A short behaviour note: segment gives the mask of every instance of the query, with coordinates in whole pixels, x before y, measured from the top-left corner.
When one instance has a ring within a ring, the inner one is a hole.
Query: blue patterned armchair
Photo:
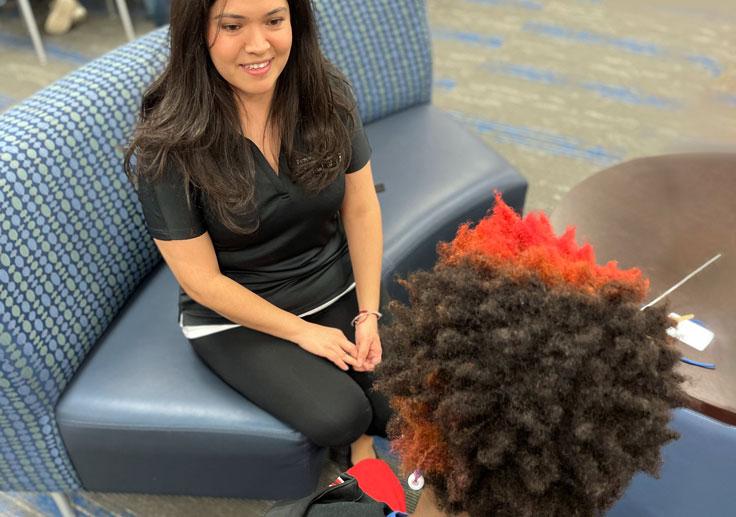
[[[167,53],[167,29],[158,30],[95,60],[29,98],[0,117],[0,491],[68,492],[82,490],[268,498],[299,497],[314,489],[326,453],[234,392],[198,361],[178,329],[176,318],[176,285],[146,231],[138,200],[122,169],[122,151],[134,126],[143,90],[163,68]],[[324,52],[351,78],[372,146],[376,181],[385,187],[381,195],[385,238],[384,281],[391,283],[393,275],[432,264],[437,240],[450,237],[459,223],[481,216],[490,206],[493,188],[504,192],[507,202],[521,211],[527,184],[506,162],[430,104],[431,82],[430,42],[424,2],[417,0],[315,0]],[[402,293],[391,284],[395,296]]]

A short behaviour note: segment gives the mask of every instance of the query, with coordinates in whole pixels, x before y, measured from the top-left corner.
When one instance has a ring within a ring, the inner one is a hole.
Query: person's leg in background
[[[52,35],[59,35],[67,33],[76,24],[84,20],[87,16],[87,9],[76,0],[52,0],[49,12],[44,25],[45,32]]]

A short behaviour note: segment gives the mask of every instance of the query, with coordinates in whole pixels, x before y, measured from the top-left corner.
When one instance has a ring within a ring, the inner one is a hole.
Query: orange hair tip
[[[638,269],[620,270],[615,260],[603,265],[596,264],[594,248],[588,243],[578,245],[576,241],[576,228],[569,225],[560,237],[555,234],[548,217],[542,212],[531,212],[523,218],[504,202],[500,193],[494,192],[495,204],[488,214],[473,227],[468,223],[461,225],[453,241],[439,245],[440,264],[452,265],[463,259],[472,258],[488,267],[503,267],[509,274],[520,277],[531,273],[536,275],[549,285],[567,285],[591,292],[597,291],[605,284],[616,282],[624,284],[643,299],[649,284]]]

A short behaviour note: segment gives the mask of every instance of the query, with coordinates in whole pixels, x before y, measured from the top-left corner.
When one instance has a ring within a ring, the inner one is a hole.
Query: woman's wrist
[[[375,321],[377,321],[382,317],[382,313],[377,311],[367,310],[360,310],[356,316],[355,316],[351,322],[351,325],[355,327],[356,326],[370,319],[375,318]]]
[[[289,315],[294,317],[289,319],[288,328],[288,335],[283,337],[287,340],[296,343],[300,343],[302,337],[310,331],[313,324],[295,315]]]

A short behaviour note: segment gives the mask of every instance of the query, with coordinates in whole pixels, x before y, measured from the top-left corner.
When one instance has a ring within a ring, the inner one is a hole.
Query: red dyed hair
[[[402,435],[391,443],[391,449],[399,454],[402,470],[410,473],[414,467],[419,466],[426,472],[444,472],[451,466],[452,458],[443,437],[443,430],[431,417],[432,408],[406,397],[393,397],[390,404],[401,416],[405,424]]]
[[[593,294],[604,285],[613,282],[624,284],[636,294],[639,300],[643,300],[648,288],[648,280],[643,277],[639,269],[620,270],[614,260],[602,266],[596,264],[594,250],[589,243],[579,247],[575,241],[575,228],[570,226],[560,238],[556,236],[546,215],[541,212],[529,214],[522,219],[502,199],[500,193],[495,194],[495,205],[491,215],[484,218],[473,229],[468,222],[460,227],[454,240],[439,246],[440,263],[452,265],[465,258],[471,258],[492,267],[501,268],[515,278],[533,274],[550,286],[567,286]]]
[[[515,279],[535,276],[551,287],[568,288],[594,295],[606,284],[615,283],[625,286],[634,300],[642,301],[648,288],[648,282],[639,269],[620,270],[614,260],[602,266],[596,264],[594,250],[590,244],[578,246],[575,241],[575,228],[570,226],[560,238],[555,235],[548,218],[543,212],[531,213],[522,218],[502,200],[500,193],[496,193],[493,211],[472,228],[468,222],[460,227],[453,241],[440,244],[438,265],[450,267],[468,259],[478,266],[500,271]],[[451,468],[453,461],[443,437],[442,425],[431,418],[431,409],[408,398],[394,397],[391,404],[404,420],[403,435],[393,442],[392,449],[400,455],[403,469],[410,470],[418,464],[426,472],[443,472]],[[425,380],[431,387],[436,372],[429,372]]]

